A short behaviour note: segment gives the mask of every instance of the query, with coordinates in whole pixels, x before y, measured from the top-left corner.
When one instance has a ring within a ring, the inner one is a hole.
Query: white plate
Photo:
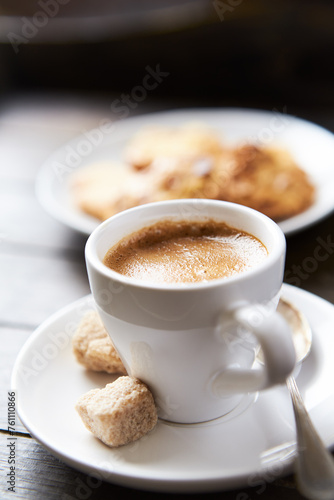
[[[68,177],[75,169],[99,162],[121,159],[125,145],[140,128],[148,124],[169,125],[173,126],[194,120],[203,122],[219,131],[224,139],[233,144],[247,140],[259,142],[266,145],[276,144],[286,148],[291,152],[297,162],[309,175],[317,189],[316,202],[306,211],[279,224],[286,235],[304,228],[318,221],[330,213],[334,208],[334,134],[316,125],[277,111],[272,112],[232,109],[204,110],[199,109],[158,113],[145,115],[116,122],[110,133],[90,132],[75,139],[54,153],[45,163],[41,169],[37,179],[37,195],[43,207],[56,218],[72,228],[88,235],[98,225],[99,221],[81,212],[73,205],[68,187]],[[66,158],[78,158],[78,165],[69,165]],[[64,164],[64,170],[59,166]]]
[[[72,204],[68,186],[68,177],[75,169],[99,162],[121,159],[125,145],[140,128],[149,124],[176,126],[189,121],[200,121],[217,130],[225,141],[235,144],[246,140],[255,141],[265,145],[276,144],[290,151],[298,164],[308,173],[317,190],[316,201],[308,210],[279,224],[286,235],[305,228],[327,216],[334,208],[334,135],[321,127],[278,111],[271,112],[236,109],[199,109],[193,110],[172,111],[150,114],[118,121],[109,133],[96,132],[78,137],[54,153],[41,168],[37,180],[37,195],[42,205],[51,215],[71,228],[88,235],[100,222],[80,211]]]
[[[126,486],[165,492],[201,492],[245,487],[255,485],[257,480],[271,481],[290,471],[295,451],[295,425],[290,399],[285,385],[266,391],[256,396],[245,396],[238,408],[227,416],[206,424],[186,425],[169,424],[159,421],[155,429],[137,442],[115,449],[109,448],[93,437],[83,425],[74,408],[75,401],[85,392],[96,387],[102,387],[113,379],[110,375],[86,372],[75,360],[72,353],[70,341],[73,329],[84,312],[94,304],[89,295],[59,311],[37,329],[24,346],[18,357],[13,371],[12,386],[17,393],[17,410],[22,421],[32,435],[56,456],[73,467],[108,481]],[[331,448],[334,444],[334,363],[334,339],[332,326],[334,322],[334,307],[326,301],[306,292],[288,285],[283,286],[283,295],[300,309],[310,321],[313,332],[313,343],[310,355],[298,370],[297,381],[313,420],[326,445]]]

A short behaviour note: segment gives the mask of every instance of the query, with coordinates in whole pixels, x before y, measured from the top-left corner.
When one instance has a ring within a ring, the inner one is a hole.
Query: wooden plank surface
[[[17,472],[15,492],[7,491],[5,474],[1,473],[0,486],[2,493],[1,499],[30,500],[68,500],[81,499],[104,500],[110,498],[124,498],[136,500],[141,499],[171,499],[175,500],[186,497],[180,494],[167,494],[131,489],[105,482],[99,478],[82,473],[64,464],[52,455],[33,439],[26,436],[19,436],[15,444],[17,455]],[[247,487],[242,489],[229,491],[222,493],[208,493],[204,495],[198,495],[198,498],[213,500],[249,500],[256,499],[260,495],[263,500],[279,500],[283,498],[289,500],[296,500],[304,498],[296,492],[292,476],[282,479],[275,479],[274,475],[270,475],[267,483],[262,482],[253,488]],[[8,452],[6,452],[6,446],[10,440],[6,434],[0,434],[0,468],[3,472],[8,470]]]
[[[28,252],[30,247],[34,248],[37,246],[52,253],[58,249],[76,249],[82,253],[86,238],[82,235],[67,228],[62,224],[50,216],[41,206],[36,198],[34,182],[31,180],[22,180],[18,181],[12,180],[2,179],[0,186],[1,239],[1,247],[4,252],[10,243],[19,246],[24,246]]]
[[[0,254],[0,265],[2,269],[2,282],[4,286],[4,292],[1,297],[1,320],[8,323],[17,321],[26,325],[36,326],[57,310],[89,292],[88,280],[85,265],[82,257],[68,259],[45,255],[37,250],[25,255],[13,250],[12,254],[6,253]],[[15,293],[6,293],[10,289],[15,290]]]

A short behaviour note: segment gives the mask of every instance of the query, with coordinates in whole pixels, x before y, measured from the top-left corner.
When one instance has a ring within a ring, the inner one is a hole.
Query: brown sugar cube
[[[92,310],[85,314],[74,335],[72,341],[72,346],[74,354],[78,362],[85,366],[87,369],[95,371],[103,371],[109,373],[118,373],[127,374],[126,370],[110,338],[103,325],[97,312]]]
[[[76,408],[84,424],[89,431],[107,445],[113,447],[124,445],[136,440],[142,437],[154,428],[157,422],[157,412],[152,394],[144,383],[135,378],[124,376],[109,384],[104,389],[94,389],[83,395],[76,404]]]

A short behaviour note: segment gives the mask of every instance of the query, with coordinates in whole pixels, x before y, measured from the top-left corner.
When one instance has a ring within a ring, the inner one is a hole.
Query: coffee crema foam
[[[268,255],[267,249],[260,240],[249,234],[212,219],[200,221],[178,221],[167,219],[139,230],[124,238],[107,252],[103,261],[106,266],[121,274],[138,280],[142,280],[154,283],[186,283],[203,282],[226,277],[230,277],[248,270],[263,261]]]

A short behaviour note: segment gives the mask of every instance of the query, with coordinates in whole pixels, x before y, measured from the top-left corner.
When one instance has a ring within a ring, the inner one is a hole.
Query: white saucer
[[[116,449],[109,448],[96,439],[86,430],[74,408],[75,401],[85,392],[96,387],[101,387],[113,380],[113,376],[87,372],[75,361],[71,349],[70,339],[76,325],[86,310],[93,307],[92,296],[87,296],[56,313],[38,328],[23,347],[17,359],[12,376],[12,388],[17,392],[18,414],[30,433],[53,454],[71,466],[105,480],[130,487],[165,492],[203,492],[251,486],[259,479],[271,481],[291,471],[295,448],[295,424],[288,392],[284,385],[255,396],[245,396],[239,407],[230,414],[210,423],[191,425],[175,425],[159,421],[155,429],[139,441]],[[310,354],[296,373],[297,381],[312,419],[328,448],[334,446],[334,337],[333,333],[334,315],[333,305],[309,293],[288,285],[283,285],[283,295],[300,309],[310,322],[313,333],[313,344]]]
[[[304,212],[278,223],[286,235],[303,229],[327,216],[334,208],[334,134],[317,125],[287,114],[283,110],[263,111],[243,109],[217,108],[219,109],[199,109],[172,111],[148,114],[117,121],[111,132],[103,134],[99,131],[97,136],[104,136],[94,146],[87,137],[94,137],[87,134],[83,134],[62,147],[47,159],[40,171],[36,183],[36,193],[41,204],[53,217],[73,229],[88,235],[97,227],[100,221],[80,211],[74,206],[70,192],[68,180],[73,171],[95,163],[121,160],[124,149],[127,143],[138,130],[147,125],[156,125],[177,126],[190,121],[200,121],[216,130],[221,136],[223,141],[232,144],[248,141],[266,145],[278,145],[290,151],[296,161],[309,175],[317,190],[316,200],[312,206]],[[78,164],[73,167],[67,164],[68,155],[77,158]],[[82,148],[84,142],[89,153],[77,154]],[[64,165],[64,169],[59,172],[59,165]],[[119,174],[116,167],[115,177]]]

